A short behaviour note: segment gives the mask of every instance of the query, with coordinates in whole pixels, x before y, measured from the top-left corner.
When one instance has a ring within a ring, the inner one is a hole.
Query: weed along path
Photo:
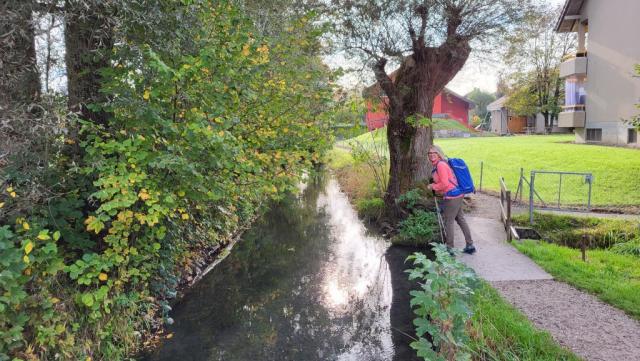
[[[281,361],[289,360],[400,361],[417,361],[414,351],[410,349],[405,334],[413,318],[408,302],[408,291],[395,292],[406,287],[407,275],[402,271],[407,254],[394,254],[387,241],[368,232],[334,179],[326,179],[310,185],[297,197],[291,196],[273,207],[243,236],[229,256],[193,287],[169,315],[176,321],[168,329],[169,335],[158,349],[145,356],[145,360],[201,361],[206,360],[244,361],[248,360]]]
[[[623,361],[640,360],[640,322],[630,317],[620,310],[600,301],[594,296],[578,290],[564,283],[553,280],[551,276],[505,241],[506,235],[499,219],[499,199],[482,194],[475,194],[472,203],[472,209],[467,218],[478,249],[477,253],[472,256],[461,254],[460,259],[488,281],[501,293],[504,298],[520,310],[539,328],[548,331],[558,343],[566,347],[585,360],[602,361]],[[456,247],[464,247],[464,242],[460,230],[456,227]]]

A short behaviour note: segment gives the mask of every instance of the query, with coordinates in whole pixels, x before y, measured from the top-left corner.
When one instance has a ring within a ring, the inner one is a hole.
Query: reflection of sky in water
[[[335,181],[329,180],[325,186],[311,183],[289,203],[285,202],[271,210],[243,238],[227,258],[202,280],[172,312],[175,324],[168,329],[175,336],[163,344],[162,348],[147,356],[146,360],[217,360],[221,361],[260,360],[302,360],[384,361],[393,359],[393,347],[390,332],[391,279],[384,255],[387,246],[383,240],[368,236],[364,227]]]
[[[382,332],[369,334],[366,336],[378,338],[377,342],[368,338],[366,346],[355,332],[362,332],[356,324],[353,328],[354,335],[345,330],[345,344],[352,344],[349,348],[337,358],[341,360],[356,360],[365,350],[368,355],[372,350],[368,349],[373,341],[379,349],[376,353],[384,359],[391,358],[392,349],[389,308],[392,296],[388,266],[383,256],[387,246],[379,239],[368,236],[365,228],[345,195],[341,193],[335,180],[329,180],[324,193],[318,197],[318,208],[328,213],[331,238],[335,241],[330,245],[331,255],[324,268],[322,286],[324,293],[324,305],[336,318],[346,312],[370,313],[373,323],[371,327]]]

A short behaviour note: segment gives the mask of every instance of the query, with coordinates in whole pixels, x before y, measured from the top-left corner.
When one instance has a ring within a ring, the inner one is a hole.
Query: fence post
[[[507,240],[510,241],[512,240],[511,225],[511,191],[506,191],[507,207]]]
[[[529,206],[529,212],[530,224],[533,225],[534,223],[533,215],[534,203],[534,192],[535,190],[534,185],[535,175],[535,171],[531,171],[530,182]]]
[[[519,191],[520,191],[519,198],[520,203],[522,203],[523,191],[524,191],[523,188],[524,172],[523,168],[520,168],[520,175],[518,187]]]
[[[590,211],[591,202],[592,188],[593,178],[592,174],[590,174],[588,180],[589,178],[589,185],[588,198],[587,211]]]
[[[561,173],[560,172],[559,179],[558,197],[557,206],[558,208],[562,208],[560,206],[561,199],[561,195],[562,179],[563,174]]]
[[[480,177],[479,190],[482,191],[483,175],[483,161],[481,161]]]

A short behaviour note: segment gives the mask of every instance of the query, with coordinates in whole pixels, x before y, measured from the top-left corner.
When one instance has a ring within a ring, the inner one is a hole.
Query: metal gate
[[[533,224],[533,214],[534,208],[553,210],[567,210],[587,212],[591,209],[591,197],[593,178],[592,173],[552,171],[535,170],[531,172],[529,183],[529,209],[530,223]],[[520,182],[527,181],[522,176]]]

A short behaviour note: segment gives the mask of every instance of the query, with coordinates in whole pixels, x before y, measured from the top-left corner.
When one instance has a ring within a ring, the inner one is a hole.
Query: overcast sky
[[[498,64],[489,64],[485,61],[477,61],[472,55],[463,68],[447,86],[449,88],[455,92],[464,95],[476,87],[489,92],[495,92],[498,76],[500,70]],[[356,86],[358,82],[362,82],[362,75],[351,74],[343,77],[339,82],[340,85],[350,88]],[[344,66],[349,63],[344,58],[337,56],[324,58],[331,67]],[[564,4],[565,0],[545,0],[552,4],[557,6]],[[370,79],[371,83],[374,80]]]

